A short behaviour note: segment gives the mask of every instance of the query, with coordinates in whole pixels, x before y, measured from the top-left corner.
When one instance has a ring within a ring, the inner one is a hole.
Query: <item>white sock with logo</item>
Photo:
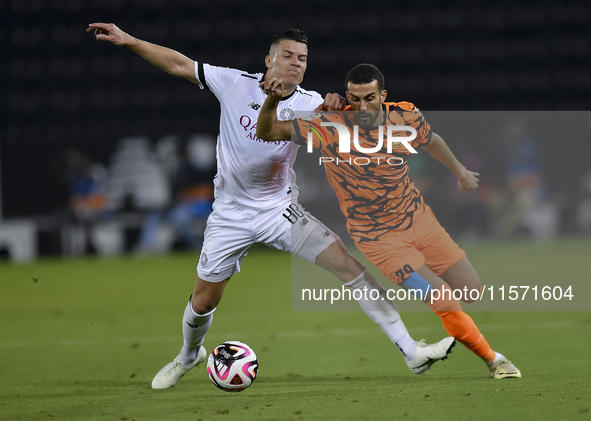
[[[404,324],[401,319],[397,308],[393,302],[387,298],[386,292],[373,276],[365,269],[360,275],[345,285],[351,288],[353,294],[357,296],[362,295],[357,301],[366,314],[385,332],[388,337],[396,346],[404,357],[405,361],[409,362],[413,360],[416,354],[416,343],[410,336]],[[375,293],[371,294],[371,290],[377,290],[379,294]],[[372,296],[378,299],[371,299]],[[360,291],[356,295],[355,291]]]
[[[204,338],[211,325],[215,309],[203,315],[199,315],[195,313],[190,300],[184,312],[182,329],[183,333],[184,343],[179,356],[180,362],[184,365],[189,365],[197,358],[198,352],[204,340]]]

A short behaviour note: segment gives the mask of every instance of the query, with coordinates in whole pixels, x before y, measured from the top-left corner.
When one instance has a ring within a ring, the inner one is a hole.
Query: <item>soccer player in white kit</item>
[[[191,369],[206,360],[207,353],[202,344],[212,322],[213,314],[231,277],[240,271],[241,262],[253,244],[259,243],[297,255],[330,271],[353,290],[378,290],[382,299],[386,292],[361,263],[351,256],[337,236],[300,206],[293,168],[297,146],[289,141],[264,142],[256,137],[256,124],[260,108],[267,96],[258,85],[266,78],[281,78],[288,93],[281,101],[278,108],[278,118],[285,121],[294,117],[294,111],[313,111],[319,107],[332,110],[344,107],[344,99],[330,93],[324,101],[318,93],[304,90],[299,86],[307,69],[307,36],[300,30],[288,30],[272,38],[269,54],[265,57],[266,73],[253,74],[234,69],[219,67],[195,61],[173,50],[137,39],[125,33],[113,24],[92,23],[86,31],[94,31],[97,39],[128,47],[148,61],[171,75],[184,78],[214,93],[221,105],[220,131],[217,143],[217,174],[214,181],[215,197],[212,214],[208,218],[204,241],[197,269],[196,286],[183,315],[183,330],[184,344],[179,355],[157,373],[152,383],[154,390],[172,387]],[[364,298],[372,295],[365,294],[358,302],[368,316],[378,324],[403,355],[409,368],[416,374],[423,374],[436,361],[446,358],[456,341],[451,336],[431,345],[414,341],[408,333],[393,302],[387,299],[370,300]]]

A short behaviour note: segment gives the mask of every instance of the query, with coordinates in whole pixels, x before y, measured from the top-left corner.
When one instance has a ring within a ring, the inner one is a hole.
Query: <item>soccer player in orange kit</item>
[[[278,79],[266,81],[260,84],[268,95],[258,118],[257,136],[266,141],[290,138],[299,145],[307,143],[309,131],[313,133],[311,140],[315,148],[320,150],[329,182],[336,192],[341,210],[346,217],[348,231],[360,251],[393,283],[414,291],[419,290],[424,301],[440,318],[447,332],[486,362],[491,378],[521,378],[521,372],[500,353],[493,351],[470,316],[463,312],[459,300],[453,298],[452,291],[481,291],[481,285],[478,275],[462,250],[439,223],[410,178],[407,160],[412,150],[421,148],[455,173],[461,190],[475,190],[478,186],[478,174],[467,170],[455,157],[441,137],[435,133],[417,108],[410,102],[385,102],[386,96],[384,75],[374,65],[360,64],[350,71],[346,79],[348,105],[344,112],[327,112],[313,118],[279,121],[276,117],[276,106],[283,93],[283,82]],[[417,137],[410,141],[401,136],[401,142],[393,142],[391,152],[387,152],[383,131],[383,126],[405,126],[414,129]],[[352,133],[358,136],[357,148],[351,145],[341,152],[340,135],[349,136],[346,144],[350,143]],[[461,301],[470,302],[475,301],[469,294],[464,294]]]

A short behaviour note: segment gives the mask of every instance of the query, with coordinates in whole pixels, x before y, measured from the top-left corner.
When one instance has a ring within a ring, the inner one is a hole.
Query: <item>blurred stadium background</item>
[[[482,173],[480,193],[471,196],[456,191],[446,169],[423,155],[412,160],[413,178],[446,228],[460,239],[476,241],[485,238],[533,237],[543,239],[591,232],[591,50],[591,6],[586,2],[471,2],[465,5],[447,5],[433,1],[419,3],[303,1],[291,5],[277,2],[126,0],[0,0],[0,73],[2,80],[0,132],[0,256],[25,261],[44,255],[117,254],[132,251],[164,252],[176,247],[197,248],[206,209],[191,224],[193,237],[180,238],[172,216],[162,223],[164,211],[173,208],[180,187],[177,172],[184,152],[203,181],[211,176],[213,142],[217,134],[219,109],[214,96],[182,80],[172,78],[126,49],[98,42],[84,30],[90,22],[112,22],[136,37],[177,50],[198,61],[256,72],[264,71],[264,60],[272,34],[289,27],[303,28],[309,35],[310,60],[303,87],[321,92],[343,92],[343,77],[354,64],[372,62],[385,72],[390,100],[410,100],[421,108],[436,131],[444,137],[464,164]],[[316,157],[300,153],[297,172],[304,204],[342,236],[344,224]],[[153,236],[149,246],[142,247],[142,238]]]
[[[172,78],[126,49],[98,42],[85,31],[90,22],[112,22],[136,37],[175,49],[196,60],[261,73],[272,34],[287,28],[298,27],[308,32],[310,53],[304,88],[321,92],[342,92],[346,71],[359,62],[375,63],[386,74],[389,99],[414,101],[464,164],[482,174],[478,193],[459,193],[449,171],[422,152],[411,160],[411,176],[450,233],[461,242],[485,283],[527,285],[586,284],[591,234],[591,6],[587,1],[398,2],[185,0],[0,0],[0,261],[0,383],[0,419],[125,419],[156,420],[216,419],[225,414],[246,420],[281,419],[429,419],[579,419],[589,414],[590,320],[587,308],[564,301],[564,311],[471,312],[488,340],[514,361],[525,375],[520,381],[492,385],[481,362],[462,346],[425,378],[411,375],[385,336],[361,313],[293,311],[293,275],[288,254],[258,249],[245,260],[243,271],[226,293],[204,346],[208,349],[227,339],[245,340],[261,359],[260,379],[248,392],[228,397],[209,384],[204,370],[194,370],[173,391],[149,392],[152,376],[177,350],[181,341],[179,317],[193,284],[196,253],[171,253],[159,258],[138,258],[134,253],[163,253],[181,248],[197,250],[210,198],[219,107],[214,96],[183,80]],[[296,169],[304,205],[345,239],[344,222],[317,156],[300,151]],[[437,340],[445,333],[433,313],[407,311],[403,319],[416,339]],[[119,259],[63,259],[91,254],[132,256]],[[588,289],[575,289],[576,297],[588,297]]]

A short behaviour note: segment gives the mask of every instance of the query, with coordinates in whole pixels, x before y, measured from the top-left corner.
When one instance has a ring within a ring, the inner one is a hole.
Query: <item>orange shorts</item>
[[[375,265],[392,283],[399,284],[417,269],[425,265],[431,269],[437,276],[466,256],[465,252],[453,241],[449,235],[436,219],[430,207],[425,205],[424,213],[415,212],[416,219],[409,229],[402,231],[394,231],[383,236],[378,241],[369,241],[356,244],[359,249],[371,263]]]

